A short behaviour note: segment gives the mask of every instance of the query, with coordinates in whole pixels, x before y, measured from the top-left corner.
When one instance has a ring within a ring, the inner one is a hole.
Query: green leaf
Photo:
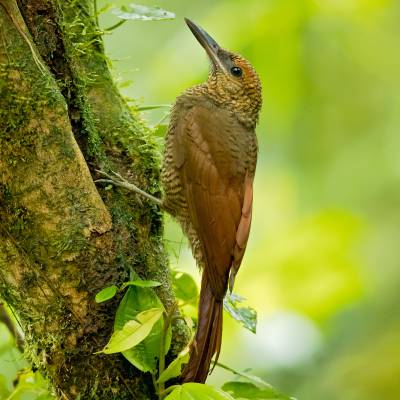
[[[43,377],[37,372],[28,371],[18,374],[18,383],[14,391],[10,393],[8,397],[5,397],[6,400],[26,400],[30,399],[41,400],[54,400],[54,398],[49,392],[47,388],[47,383]]]
[[[233,398],[227,393],[221,390],[208,385],[197,383],[185,383],[185,384],[177,386],[174,389],[165,399],[166,400],[225,400],[233,400]]]
[[[0,376],[0,399],[6,399],[10,393],[7,386],[7,380],[5,376],[1,375]]]
[[[180,375],[181,373],[182,366],[188,362],[189,358],[189,347],[186,347],[168,366],[163,372],[160,376],[157,382],[162,383]]]
[[[164,309],[163,305],[155,293],[151,288],[143,287],[133,285],[128,288],[118,308],[115,319],[114,326],[114,330],[120,330],[126,322],[135,319],[138,314],[144,310],[155,308]],[[137,368],[144,372],[155,372],[157,365],[157,358],[159,357],[160,345],[160,340],[163,335],[164,323],[161,317],[154,325],[150,333],[146,339],[133,348],[122,353],[126,359],[130,362]],[[170,345],[171,331],[170,326],[166,336],[166,351],[168,351]],[[136,274],[131,277],[132,282],[138,280]]]
[[[276,390],[272,387],[266,388],[261,388],[252,383],[246,382],[231,381],[233,382],[228,382],[223,385],[222,389],[232,395],[236,400],[237,398],[244,399],[267,400],[289,400],[289,397],[285,396],[281,394]]]
[[[250,381],[263,387],[269,389],[274,390],[273,386],[271,385],[260,377],[246,372],[242,372],[241,371],[240,376],[245,378]]]
[[[161,336],[160,332],[163,324],[163,318],[161,318],[155,325],[150,333],[146,338],[146,339],[133,348],[129,350],[122,352],[123,356],[133,365],[141,371],[146,372],[155,373],[157,365],[157,360],[159,357],[160,344]],[[171,343],[172,331],[169,325],[167,332],[165,342],[165,349],[169,349]],[[156,325],[160,322],[161,328],[157,330]],[[169,350],[165,350],[166,353]]]
[[[124,283],[121,288],[122,289],[126,288],[128,286],[150,287],[156,287],[161,286],[161,283],[156,281],[150,280],[142,280],[136,279],[138,280],[132,280]]]
[[[123,352],[135,346],[145,339],[150,333],[154,325],[161,317],[163,313],[163,310],[159,308],[155,308],[141,312],[136,317],[137,320],[132,320],[127,322],[122,329],[114,332],[109,341],[102,351],[103,353],[108,354]]]
[[[227,370],[240,377],[248,380],[251,382],[239,382],[241,381],[228,382],[221,387],[226,391],[232,394],[235,398],[242,399],[263,399],[268,400],[272,399],[279,400],[297,400],[292,397],[285,396],[277,390],[270,384],[261,378],[257,376],[247,373],[238,371],[228,366],[218,363],[218,366]]]
[[[145,21],[158,20],[169,20],[175,18],[175,14],[171,12],[165,10],[158,7],[149,7],[141,5],[132,4],[128,7],[124,6],[120,8],[113,9],[111,12],[119,18],[125,20],[141,20]]]
[[[198,294],[197,284],[194,280],[189,274],[177,271],[172,271],[173,282],[173,286],[176,297],[186,303],[195,304],[197,300]]]
[[[133,82],[132,80],[126,80],[122,82],[119,82],[118,84],[118,88],[120,89],[125,88],[130,86]]]
[[[114,297],[118,290],[117,286],[113,285],[103,289],[99,292],[96,294],[95,299],[96,302],[99,303],[109,300]]]
[[[246,379],[254,383],[263,387],[271,390],[275,390],[272,385],[271,385],[267,382],[258,376],[250,374],[246,372],[241,372],[220,363],[217,363],[218,366],[229,371],[238,376]]]
[[[224,308],[234,319],[240,323],[247,329],[256,334],[257,316],[257,311],[250,307],[241,307],[237,304],[244,301],[245,299],[238,295],[228,292],[224,300]]]
[[[153,132],[155,136],[160,137],[164,137],[168,127],[168,125],[164,124],[159,124],[154,127],[154,132]]]

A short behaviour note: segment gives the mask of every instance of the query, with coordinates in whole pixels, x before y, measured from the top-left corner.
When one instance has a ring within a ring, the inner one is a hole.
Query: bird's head
[[[209,77],[205,85],[212,99],[219,104],[227,107],[237,114],[238,118],[247,125],[254,125],[257,121],[262,102],[261,89],[261,82],[255,70],[249,62],[241,56],[230,52],[221,48],[213,38],[203,29],[189,19],[184,19],[196,38],[205,50],[209,57],[211,62],[211,67]]]

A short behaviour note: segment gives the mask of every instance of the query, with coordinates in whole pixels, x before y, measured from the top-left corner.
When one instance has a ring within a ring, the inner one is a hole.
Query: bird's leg
[[[119,174],[111,170],[111,175],[105,172],[100,170],[95,171],[106,178],[99,179],[95,180],[95,183],[106,183],[121,187],[139,194],[146,198],[150,200],[162,208],[162,201],[155,197],[142,190],[133,184],[129,182]]]

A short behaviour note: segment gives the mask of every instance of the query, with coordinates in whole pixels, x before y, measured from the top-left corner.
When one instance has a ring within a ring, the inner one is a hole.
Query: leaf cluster
[[[218,400],[227,399],[246,399],[289,400],[289,397],[280,394],[276,389],[259,377],[246,373],[237,371],[231,368],[218,363],[216,365],[233,373],[239,380],[226,382],[220,390],[205,384],[191,383],[169,386],[166,390],[163,385],[172,379],[179,377],[183,367],[189,360],[189,346],[182,350],[174,360],[165,368],[165,356],[170,346],[171,340],[171,322],[172,316],[167,314],[161,302],[152,288],[159,286],[159,282],[138,279],[135,275],[132,280],[123,284],[120,288],[113,285],[102,290],[96,296],[96,301],[101,302],[111,299],[119,291],[128,288],[119,306],[116,314],[113,333],[108,343],[100,352],[110,354],[120,352],[134,366],[144,372],[148,372],[152,374],[155,387],[160,399],[164,398],[169,400],[202,399],[206,398]],[[257,315],[252,308],[240,306],[244,298],[235,294],[228,294],[224,302],[224,308],[232,317],[250,331],[255,332]],[[198,289],[194,280],[189,274],[177,271],[172,271],[174,293],[181,306],[189,304],[194,306],[197,301]]]

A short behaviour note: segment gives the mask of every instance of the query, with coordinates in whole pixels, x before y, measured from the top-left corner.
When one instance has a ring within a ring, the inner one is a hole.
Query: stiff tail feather
[[[181,381],[186,382],[193,382],[204,383],[209,372],[212,358],[216,353],[216,361],[220,352],[222,336],[222,331],[223,305],[222,300],[217,300],[212,292],[211,287],[205,274],[203,274],[200,296],[198,319],[198,325],[195,338],[191,346],[189,361],[182,373],[181,377]]]

